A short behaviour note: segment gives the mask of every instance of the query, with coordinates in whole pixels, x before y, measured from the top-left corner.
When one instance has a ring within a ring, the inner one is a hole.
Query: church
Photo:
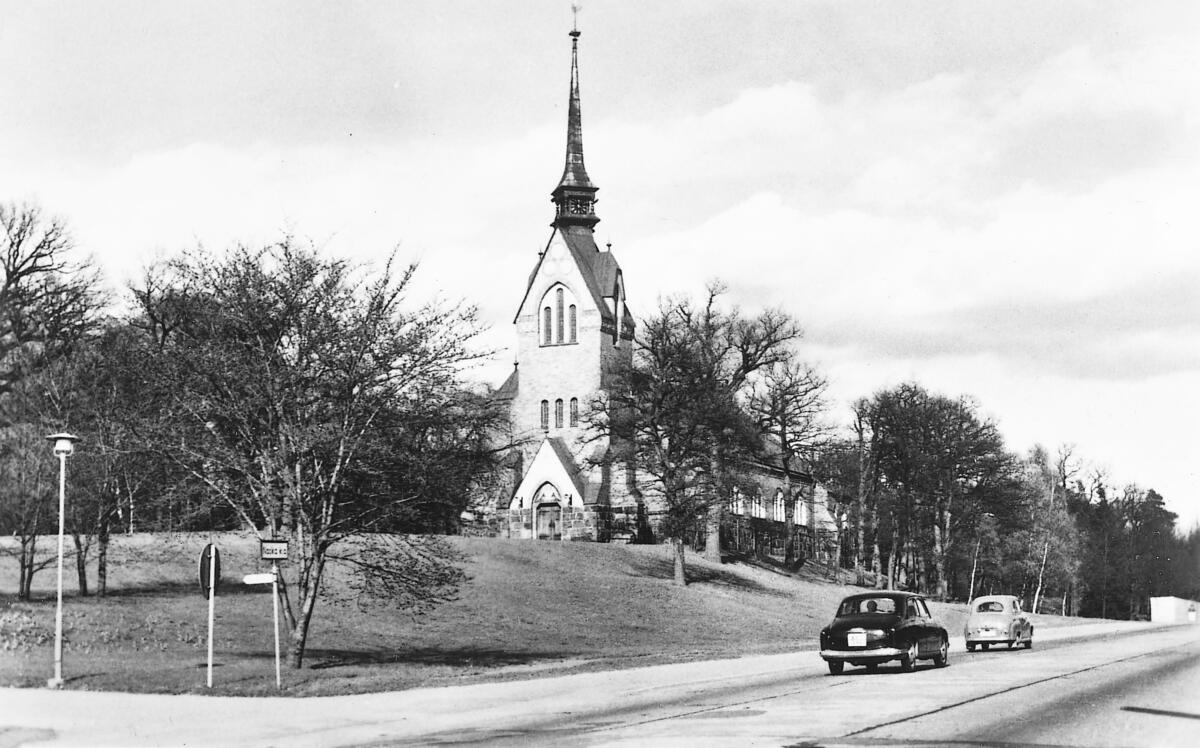
[[[636,324],[627,307],[624,274],[610,246],[599,247],[595,240],[597,186],[589,179],[584,159],[578,56],[580,31],[571,30],[571,62],[565,162],[563,172],[550,197],[555,209],[549,239],[534,263],[514,317],[517,342],[514,370],[495,394],[508,405],[513,440],[518,444],[510,462],[510,476],[488,508],[490,532],[504,537],[552,540],[626,541],[652,538],[657,513],[651,493],[639,490],[636,469],[622,459],[610,435],[596,435],[586,424],[586,411],[591,399],[617,385],[618,374],[632,363]],[[783,470],[777,466],[747,466],[729,505],[729,545],[782,541],[785,506]],[[795,523],[815,551],[837,531],[820,490],[809,475],[791,471]]]

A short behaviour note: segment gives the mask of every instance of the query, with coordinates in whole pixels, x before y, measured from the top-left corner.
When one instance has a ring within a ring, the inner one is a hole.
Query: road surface
[[[303,699],[249,699],[0,689],[0,746],[205,746],[494,745],[675,746],[1189,746],[1200,745],[1200,626],[1105,623],[1036,632],[1034,649],[967,653],[960,639],[954,642],[950,668],[938,669],[927,663],[910,675],[886,665],[873,674],[857,667],[832,677],[813,651],[499,683],[355,696]]]

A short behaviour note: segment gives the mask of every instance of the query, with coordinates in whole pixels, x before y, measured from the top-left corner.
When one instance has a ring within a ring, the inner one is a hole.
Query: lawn
[[[321,602],[315,613],[303,669],[283,668],[283,693],[300,696],[356,693],[710,658],[812,649],[839,598],[854,589],[824,578],[820,567],[804,567],[796,575],[745,563],[710,564],[689,554],[689,586],[673,586],[669,547],[546,542],[451,537],[469,577],[456,599],[419,618],[380,604],[361,606],[357,601]],[[275,693],[270,586],[242,586],[242,575],[268,569],[257,557],[257,541],[248,536],[227,534],[215,538],[222,555],[222,587],[216,603],[214,688],[206,689],[207,603],[196,582],[198,555],[208,535],[139,535],[117,538],[110,553],[109,596],[102,598],[77,596],[72,565],[66,572],[64,676],[70,689],[251,695]],[[0,569],[0,686],[42,686],[53,671],[54,568],[38,573],[32,602],[15,601],[16,563],[6,558]],[[965,606],[934,603],[934,611],[954,634],[961,629]],[[1039,626],[1070,622],[1056,617],[1037,616]]]

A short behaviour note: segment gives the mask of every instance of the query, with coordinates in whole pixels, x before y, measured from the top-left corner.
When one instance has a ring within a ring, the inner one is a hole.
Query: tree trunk
[[[672,543],[674,547],[674,583],[678,586],[686,586],[685,559],[685,542],[680,538],[673,538]]]
[[[881,550],[879,542],[879,534],[877,527],[873,533],[872,550],[872,572],[874,576],[873,587],[880,588],[883,581],[883,570],[881,566]]]
[[[99,525],[97,535],[97,578],[96,595],[105,598],[107,590],[107,559],[111,528],[112,514],[106,512]]]
[[[28,601],[31,597],[32,582],[35,573],[39,568],[36,563],[37,535],[20,536],[19,562],[18,599]]]
[[[976,575],[979,551],[980,551],[981,539],[977,537],[977,545],[973,557],[970,580],[968,595],[966,600],[969,602],[973,599],[975,587]]]
[[[889,555],[887,578],[887,589],[896,589],[900,559],[903,552],[903,545],[899,536],[898,524],[893,517],[893,526],[891,551]]]
[[[27,537],[21,537],[18,555],[19,572],[18,587],[18,599],[24,601],[28,601],[30,596],[30,589],[33,570],[32,567],[32,553],[29,547],[31,540]]]
[[[1044,549],[1043,556],[1040,567],[1038,577],[1036,588],[1033,599],[1033,603],[1031,613],[1037,613],[1043,586],[1044,573],[1047,561],[1049,541],[1047,539]]]
[[[840,571],[842,567],[843,534],[845,529],[845,517],[846,513],[840,508],[844,505],[839,503],[838,508],[834,513],[836,532],[835,546],[833,563],[834,583],[841,583],[841,578]]]
[[[79,595],[86,598],[90,594],[87,577],[86,562],[86,548],[78,533],[73,533],[72,538],[75,549],[75,563],[78,582]]]
[[[934,525],[934,535],[933,564],[936,577],[936,598],[943,601],[948,599],[948,591],[946,573],[946,549],[943,536],[943,529],[939,522],[935,520]]]
[[[311,620],[317,598],[324,565],[324,555],[321,551],[319,557],[312,561],[312,570],[309,578],[305,584],[301,585],[302,591],[299,614],[296,618],[294,627],[290,634],[288,649],[289,666],[294,669],[301,669]]]
[[[723,500],[719,499],[709,510],[707,521],[705,549],[705,558],[714,563],[721,563],[720,533],[723,505]]]

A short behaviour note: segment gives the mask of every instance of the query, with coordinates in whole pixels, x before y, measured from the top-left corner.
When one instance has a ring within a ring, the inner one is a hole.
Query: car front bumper
[[[992,643],[1004,643],[1016,641],[1020,637],[1008,632],[977,632],[975,633],[966,635],[964,638],[967,644]]]

